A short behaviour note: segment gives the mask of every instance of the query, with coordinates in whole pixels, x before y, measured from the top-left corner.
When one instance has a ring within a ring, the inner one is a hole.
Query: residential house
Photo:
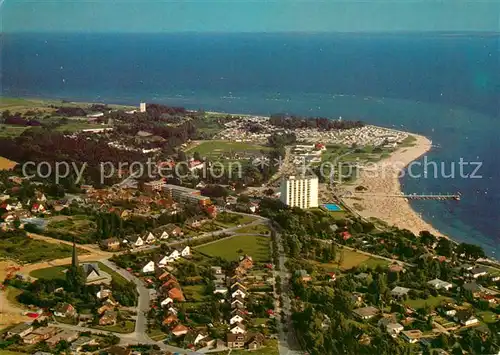
[[[236,323],[242,323],[244,319],[244,313],[240,310],[236,310],[238,311],[234,313],[230,319],[230,325],[232,325]]]
[[[144,240],[138,235],[133,236],[129,237],[129,241],[130,243],[133,247],[140,247],[144,245]]]
[[[186,257],[191,255],[191,250],[189,246],[185,246],[180,252],[180,254],[182,257]]]
[[[473,325],[479,323],[479,320],[474,316],[470,310],[461,310],[456,313],[454,320],[465,326],[468,326]]]
[[[221,286],[216,286],[213,292],[213,294],[220,294],[224,295],[228,293],[228,288]]]
[[[227,347],[231,349],[243,349],[245,346],[246,338],[245,334],[238,334],[228,333],[226,338],[227,342]]]
[[[178,237],[183,235],[183,233],[180,227],[179,227],[174,224],[167,224],[164,228],[164,232],[165,232],[171,237]]]
[[[404,326],[398,323],[390,323],[386,325],[386,330],[388,333],[390,335],[395,338],[397,337],[400,332],[404,330]]]
[[[154,261],[149,261],[144,267],[143,265],[142,272],[145,273],[151,273],[155,271],[155,265]]]
[[[211,266],[211,271],[212,271],[214,275],[219,275],[223,274],[222,267],[218,266]]]
[[[452,317],[456,315],[457,311],[455,308],[450,305],[445,305],[441,307],[440,306],[439,310],[441,313],[447,316]]]
[[[245,334],[246,332],[246,327],[241,323],[236,323],[238,324],[233,324],[230,330],[231,333],[234,334]]]
[[[198,345],[201,341],[207,338],[209,336],[206,334],[198,333],[194,341],[193,342],[194,345]]]
[[[176,326],[171,330],[172,334],[173,334],[177,337],[187,334],[189,332],[189,328],[181,324],[179,324]]]
[[[244,286],[243,281],[238,279],[238,280],[234,282],[231,284],[231,288],[233,291],[237,289],[242,289],[240,290],[246,291],[247,289],[245,285]]]
[[[153,233],[149,232],[149,233],[145,238],[145,242],[148,244],[153,244],[156,240],[156,238]]]
[[[227,347],[231,349],[243,349],[245,346],[246,338],[245,334],[238,334],[228,333],[226,338],[227,342]]]
[[[244,256],[240,256],[239,265],[240,266],[246,269],[249,269],[253,267],[253,260],[251,256],[246,255]]]
[[[40,335],[31,333],[23,338],[23,343],[29,345],[33,345],[38,343],[42,341],[43,340],[41,336]]]
[[[241,297],[237,296],[231,300],[231,306],[234,310],[234,308],[240,308],[238,309],[244,308],[244,301]]]
[[[71,353],[79,353],[84,345],[93,345],[97,344],[97,340],[89,337],[83,336],[84,337],[80,337],[73,342],[70,347]]]
[[[169,238],[169,236],[167,232],[165,231],[164,230],[160,236],[160,240],[164,240]]]
[[[237,287],[235,290],[234,288],[231,294],[231,298],[233,299],[237,297],[245,298],[247,294],[246,294],[245,290],[240,287]]]
[[[46,340],[46,342],[49,346],[53,347],[59,343],[61,341],[65,341],[69,343],[70,343],[75,340],[79,337],[79,333],[77,331],[69,330],[65,330],[60,333],[57,334]]]
[[[410,290],[410,289],[403,287],[397,286],[392,289],[391,291],[391,295],[394,297],[399,299],[404,297],[407,296],[407,295]]]
[[[105,326],[108,325],[115,325],[117,321],[117,312],[109,310],[108,310],[106,311],[105,311],[101,318],[99,320],[99,325]]]
[[[306,270],[302,269],[301,270],[297,270],[295,273],[295,277],[296,275],[300,280],[304,282],[308,282],[312,281],[312,279],[310,275],[308,274]]]
[[[120,240],[117,238],[109,238],[102,240],[101,243],[100,243],[103,248],[110,250],[116,250],[120,248]]]
[[[115,308],[116,307],[110,304],[106,303],[97,309],[97,313],[101,315],[102,314],[108,311],[113,311]]]
[[[366,307],[364,307],[353,310],[354,314],[359,318],[363,320],[367,320],[372,318],[378,314],[380,312],[377,308],[370,306]]]
[[[466,283],[465,283],[461,286],[466,290],[472,292],[473,296],[475,297],[479,297],[480,294],[484,292],[484,288],[480,285],[473,281],[474,282]]]
[[[410,343],[416,343],[422,338],[423,334],[420,330],[416,329],[412,329],[414,330],[403,331],[401,332],[403,339]]]
[[[246,346],[248,350],[256,350],[262,347],[266,338],[263,335],[259,333],[254,333],[256,334],[247,334],[247,339]]]
[[[174,314],[169,314],[163,321],[163,325],[165,325],[169,326],[178,322],[179,321],[176,315]]]
[[[488,272],[488,269],[484,267],[476,267],[470,270],[470,274],[473,278],[477,279],[477,278],[482,276],[486,276]]]
[[[40,337],[40,341],[49,339],[50,338],[56,334],[59,330],[59,328],[51,327],[40,327],[36,329],[30,334],[34,334],[39,336]]]
[[[30,323],[22,323],[15,326],[6,332],[9,337],[13,336],[18,335],[22,338],[23,338],[32,332],[34,328],[32,324]]]
[[[46,212],[46,211],[45,207],[42,204],[36,203],[32,205],[31,212],[34,213],[42,213]]]
[[[112,291],[108,289],[101,288],[101,290],[96,293],[97,298],[100,300],[106,299],[112,295]]]
[[[179,288],[175,287],[168,291],[168,296],[172,299],[179,302],[184,302],[185,300],[183,293]]]
[[[437,290],[443,289],[447,291],[451,289],[453,286],[451,283],[444,281],[441,280],[436,278],[428,282],[428,284]]]
[[[76,316],[76,310],[71,304],[67,303],[59,303],[54,310],[54,315],[58,317],[72,317]]]
[[[163,307],[167,306],[173,303],[173,299],[169,297],[166,298],[159,304]]]

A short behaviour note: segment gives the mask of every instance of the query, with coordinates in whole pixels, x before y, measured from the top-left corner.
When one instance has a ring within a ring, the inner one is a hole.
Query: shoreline
[[[412,162],[416,161],[430,151],[432,147],[432,142],[427,138],[423,136],[407,132],[417,140],[413,146],[399,148],[388,157],[376,163],[376,169],[372,169],[368,172],[361,169],[358,179],[348,185],[342,185],[346,190],[352,192],[354,196],[350,197],[343,197],[341,201],[362,217],[367,218],[374,217],[383,221],[391,226],[395,226],[401,229],[407,229],[417,235],[422,231],[426,230],[438,237],[443,237],[451,239],[435,228],[431,224],[427,222],[412,208],[410,203],[405,198],[397,197],[375,196],[384,194],[397,195],[403,193],[400,181],[400,175]],[[363,193],[355,193],[355,186],[365,186],[367,194],[375,194],[368,197],[362,197]],[[360,209],[356,208],[355,205],[362,208]]]

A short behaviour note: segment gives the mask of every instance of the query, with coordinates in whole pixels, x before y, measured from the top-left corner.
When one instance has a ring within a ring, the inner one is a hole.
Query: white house
[[[155,268],[155,263],[153,261],[150,261],[142,268],[142,272],[145,273],[149,273],[154,272]]]
[[[450,283],[436,278],[428,282],[428,284],[435,288],[436,290],[443,289],[447,290],[447,291],[453,287],[454,286]]]
[[[182,257],[190,256],[191,254],[191,250],[189,246],[185,246],[181,251],[180,253]]]
[[[162,307],[166,306],[170,304],[173,304],[173,300],[169,297],[165,298],[160,304]]]
[[[219,266],[211,266],[211,268],[212,272],[216,275],[218,275],[222,274],[222,268]]]
[[[218,288],[217,286],[213,292],[213,294],[217,294],[218,293],[223,295],[227,294],[228,290],[226,287],[222,287],[218,286]]]
[[[131,244],[135,247],[139,247],[144,245],[144,240],[139,236],[133,236],[135,237],[131,237],[130,240]]]
[[[237,324],[235,324],[230,330],[231,333],[234,334],[245,334],[246,332],[246,328],[243,324],[239,323]]]
[[[231,298],[234,298],[238,296],[242,298],[245,298],[246,297],[246,293],[242,290],[238,288],[239,289],[236,289],[233,293],[232,291]]]
[[[179,259],[181,256],[180,252],[178,250],[174,250],[169,254],[171,255],[168,255],[170,259],[175,260]]]
[[[169,256],[165,256],[158,262],[159,266],[163,267],[165,266],[169,263],[173,262],[174,260],[169,257]]]
[[[103,299],[111,296],[112,292],[111,290],[107,289],[100,289],[102,290],[98,291],[96,295],[98,299]]]
[[[237,314],[233,316],[230,320],[230,324],[232,325],[236,323],[241,323],[244,319],[244,318]]]
[[[455,321],[456,321],[465,326],[473,325],[474,324],[479,323],[479,320],[468,310],[463,310],[458,312],[457,312],[455,316]]]
[[[386,325],[386,329],[389,335],[390,335],[395,338],[396,337],[398,336],[400,332],[404,330],[404,326],[398,323],[390,323]]]
[[[147,236],[145,240],[147,244],[151,244],[155,242],[156,241],[156,237],[150,232]]]
[[[197,345],[199,342],[207,337],[207,335],[199,333],[195,339],[193,343],[195,345]]]
[[[473,278],[476,278],[487,275],[488,269],[484,267],[477,267],[470,270],[470,273]]]
[[[169,307],[168,312],[170,314],[177,315],[178,313],[177,309],[176,309],[173,307]]]
[[[162,239],[168,239],[169,237],[168,233],[165,231],[161,234],[160,239],[164,240]]]

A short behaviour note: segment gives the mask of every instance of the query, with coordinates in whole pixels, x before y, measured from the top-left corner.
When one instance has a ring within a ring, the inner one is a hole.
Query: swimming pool
[[[331,212],[337,211],[341,211],[342,209],[339,205],[332,203],[328,203],[330,204],[324,204],[323,207],[327,210]]]

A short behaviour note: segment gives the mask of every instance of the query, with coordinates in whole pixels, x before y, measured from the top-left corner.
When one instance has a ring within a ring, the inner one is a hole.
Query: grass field
[[[485,323],[494,323],[497,321],[497,317],[496,314],[490,311],[485,311],[483,312],[479,312],[478,315]]]
[[[233,213],[222,212],[218,214],[216,218],[216,222],[220,225],[226,227],[233,227],[238,225],[242,225],[250,223],[256,220],[256,217],[255,217],[244,215],[235,214]]]
[[[38,279],[42,278],[45,279],[64,279],[65,277],[65,271],[68,267],[70,265],[65,265],[63,266],[57,266],[41,269],[35,270],[30,273],[30,277],[31,276]]]
[[[432,307],[435,307],[439,305],[444,301],[450,301],[451,299],[447,297],[443,296],[430,296],[429,298],[425,300],[420,298],[414,300],[408,299],[403,303],[415,309],[423,308],[426,304]]]
[[[91,124],[84,122],[70,122],[68,123],[57,127],[56,131],[63,132],[69,131],[70,132],[76,132],[81,131],[85,129],[91,129],[106,128],[110,126],[105,125],[95,124]]]
[[[76,237],[92,236],[96,228],[95,222],[91,221],[88,216],[82,215],[77,215],[69,217],[65,216],[57,216],[50,219],[46,227],[45,231],[49,236],[51,232],[64,234],[69,235],[73,235]]]
[[[235,230],[236,233],[240,233],[259,234],[267,234],[271,233],[269,227],[263,224],[257,224],[259,225],[245,226],[244,226]]]
[[[98,326],[100,325],[93,326],[93,328],[108,331],[119,333],[131,333],[134,331],[135,327],[135,322],[133,321],[127,320],[124,325],[119,322],[115,325],[103,326]]]
[[[51,260],[69,257],[71,256],[72,248],[71,246],[64,244],[56,244],[32,239],[28,237],[20,237],[12,238],[8,238],[0,239],[0,254],[1,258],[16,260],[21,263],[34,263],[46,260]],[[82,254],[87,252],[80,250]]]
[[[269,261],[270,257],[270,239],[266,237],[249,235],[247,236],[237,236],[226,238],[216,242],[194,248],[198,251],[206,255],[213,257],[220,257],[231,261],[238,260],[239,256],[245,254],[252,256],[255,261],[262,262]]]
[[[30,273],[30,277],[31,276],[35,278],[54,279],[65,279],[65,271],[69,267],[69,263],[68,265],[63,265],[57,266],[41,269],[35,270]],[[113,277],[118,283],[125,284],[127,283],[127,280],[117,273],[105,265],[100,262],[97,262],[101,270],[107,273]]]
[[[384,266],[388,266],[389,262],[383,259],[373,257],[354,251],[346,249],[338,249],[337,252],[337,261],[340,257],[340,253],[343,252],[344,256],[342,257],[344,258],[342,263],[340,266],[341,269],[346,270],[362,265],[366,265],[367,267],[374,268],[379,265]]]
[[[249,143],[241,142],[236,142],[221,140],[212,140],[210,141],[205,141],[189,149],[187,152],[191,153],[198,152],[203,156],[216,156],[220,155],[224,153],[258,153],[262,150],[268,150],[270,148],[259,145]]]
[[[205,289],[205,285],[191,285],[189,286],[183,286],[182,289],[187,301],[196,302],[201,302],[205,301],[207,297],[204,295]]]

